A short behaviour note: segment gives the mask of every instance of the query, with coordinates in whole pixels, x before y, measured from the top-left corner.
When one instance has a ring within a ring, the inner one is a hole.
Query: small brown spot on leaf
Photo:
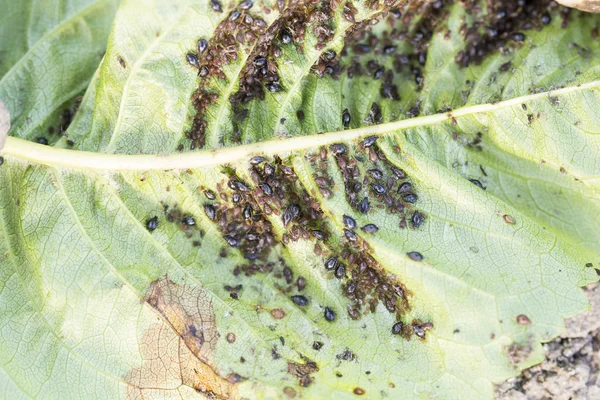
[[[363,395],[365,394],[365,390],[359,387],[355,387],[357,388],[354,388],[353,393],[356,395]]]
[[[117,56],[117,59],[120,65],[123,69],[126,69],[127,66],[125,61],[124,60],[121,56]]]
[[[272,309],[270,312],[271,315],[274,319],[279,320],[283,319],[286,315],[285,311],[283,309],[279,308],[274,308],[276,309]]]
[[[230,333],[227,334],[226,339],[228,343],[234,343],[236,340],[236,336],[235,334],[230,332]]]

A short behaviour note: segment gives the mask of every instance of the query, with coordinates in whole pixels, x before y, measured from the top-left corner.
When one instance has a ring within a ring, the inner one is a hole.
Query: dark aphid
[[[291,300],[296,304],[299,306],[305,306],[308,304],[308,300],[305,296],[301,295],[293,295],[295,296],[291,296]]]
[[[44,145],[48,145],[48,140],[44,137],[38,137],[36,140],[37,143]]]
[[[337,256],[331,256],[326,260],[324,265],[327,270],[332,270],[337,266],[337,262],[338,258]]]
[[[316,342],[313,342],[312,347],[314,350],[319,351],[323,346],[324,345],[323,342],[318,341],[314,341]]]
[[[223,237],[228,244],[228,245],[232,247],[236,247],[239,243],[237,239],[233,236],[229,235],[226,235]]]
[[[329,60],[329,61],[333,60],[336,56],[336,52],[332,50],[327,50],[323,55],[325,59]]]
[[[356,228],[356,221],[351,217],[347,215],[343,215],[343,222],[345,227],[352,230]]]
[[[359,204],[358,208],[361,213],[368,213],[370,209],[370,204],[368,198],[365,197]]]
[[[400,19],[402,17],[402,13],[399,8],[392,8],[394,9],[390,9],[390,14],[396,19]]]
[[[376,233],[379,229],[376,224],[368,224],[364,226],[360,229],[367,233],[372,234]]]
[[[342,265],[338,265],[335,270],[334,274],[336,278],[341,279],[345,278],[346,275],[346,271],[344,266]]]
[[[386,187],[383,185],[379,183],[374,183],[371,185],[376,194],[382,195],[386,193],[387,191]]]
[[[265,57],[259,56],[253,60],[255,66],[260,67],[267,65],[267,60]]]
[[[385,68],[383,67],[379,67],[373,74],[373,78],[377,80],[380,79],[383,75],[385,71]]]
[[[265,161],[265,157],[260,156],[256,156],[252,158],[251,157],[250,162],[251,164],[256,165],[260,164]]]
[[[198,76],[203,77],[201,78],[208,76],[209,72],[209,70],[207,66],[203,65],[199,70]]]
[[[304,119],[304,112],[302,110],[298,110],[296,114],[297,118],[299,121],[303,121]]]
[[[330,147],[334,155],[338,155],[346,153],[347,149],[345,145],[343,144],[332,144]]]
[[[381,180],[383,177],[383,173],[381,170],[377,169],[371,169],[367,171],[372,178],[377,180]]]
[[[352,189],[354,193],[358,193],[362,188],[362,184],[360,182],[356,182],[353,186]]]
[[[396,335],[400,334],[404,325],[402,325],[404,324],[400,321],[393,325],[391,330],[392,334]]]
[[[316,184],[320,187],[327,187],[329,186],[329,182],[327,178],[317,176],[314,180]]]
[[[398,168],[394,167],[392,167],[391,170],[395,177],[399,179],[403,179],[406,177],[406,173],[402,170]]]
[[[413,227],[416,228],[420,227],[423,221],[423,215],[417,211],[415,211],[412,216],[411,218],[411,222]]]
[[[346,229],[344,229],[344,232],[345,236],[348,240],[352,242],[356,242],[358,239],[358,238],[354,232],[350,230]]]
[[[414,252],[408,252],[407,255],[410,258],[415,261],[421,261],[423,260],[423,256],[418,252],[412,251]]]
[[[407,182],[403,182],[398,189],[397,193],[401,194],[404,193],[409,192],[412,188],[412,187],[411,183]]]
[[[313,234],[311,235],[317,239],[322,240],[326,239],[325,238],[325,236],[323,232],[319,230],[311,230],[310,233]]]
[[[158,226],[158,218],[159,217],[155,216],[154,217],[150,219],[146,222],[146,226],[149,231],[151,231],[155,230]]]
[[[264,184],[260,184],[259,186],[265,194],[269,196],[273,195],[273,191],[270,185],[269,185],[265,183]]]
[[[480,189],[485,190],[487,190],[486,189],[480,181],[476,179],[469,179],[469,181],[479,187]]]
[[[347,107],[343,110],[342,117],[342,121],[344,128],[348,128],[350,124],[351,120],[351,116]]]
[[[202,55],[206,50],[208,48],[208,44],[207,40],[203,39],[200,39],[197,43],[197,45],[198,55]]]
[[[384,47],[383,52],[386,55],[390,55],[392,54],[396,51],[397,47],[392,45]]]
[[[292,42],[292,37],[290,33],[287,30],[283,29],[282,29],[280,33],[280,38],[283,44],[288,44]]]
[[[265,175],[269,176],[273,175],[275,171],[275,167],[270,164],[266,163],[264,167],[264,171]]]
[[[250,188],[243,182],[233,179],[228,182],[228,185],[231,189],[236,190],[242,192],[246,192],[250,191]]]
[[[417,325],[413,325],[413,329],[416,336],[420,338],[424,338],[427,331],[432,329],[434,325],[430,322],[428,322],[423,324]]]
[[[214,221],[216,216],[216,212],[214,206],[213,206],[210,204],[206,204],[205,203],[204,208],[205,213],[210,220]]]
[[[514,41],[521,42],[525,40],[525,35],[522,33],[518,32],[511,34],[511,37]]]
[[[244,17],[244,23],[247,25],[252,25],[254,21],[253,17],[251,15],[247,14]]]
[[[403,200],[409,203],[415,203],[417,200],[417,195],[412,193],[408,193],[402,196]]]
[[[548,13],[544,13],[541,18],[541,20],[542,24],[546,25],[550,24],[551,20],[551,18],[549,14]]]
[[[219,0],[211,0],[210,3],[211,8],[215,11],[220,13],[223,11],[222,6]]]
[[[241,16],[241,12],[237,10],[234,10],[230,15],[228,19],[231,21],[235,21],[236,20]]]
[[[199,68],[199,63],[198,59],[196,55],[192,53],[187,53],[186,58],[188,63],[196,68]]]
[[[241,199],[241,195],[238,193],[234,193],[232,196],[232,200],[234,204],[235,204],[239,203]]]
[[[277,82],[270,82],[265,85],[268,90],[273,93],[281,91],[281,85]]]
[[[324,312],[324,317],[327,321],[332,322],[334,321],[336,316],[334,311],[329,307],[325,307]]]
[[[284,226],[288,226],[292,219],[291,211],[288,209],[284,211],[282,215],[282,221]]]
[[[354,46],[354,51],[359,54],[366,54],[370,52],[371,50],[371,46],[367,44],[358,44]]]
[[[376,136],[369,136],[363,140],[363,146],[369,148],[367,147],[371,147],[377,141],[378,137]]]
[[[372,105],[368,115],[366,119],[367,122],[373,124],[380,124],[382,121],[382,116],[380,108],[378,104],[374,102]]]
[[[306,283],[305,278],[301,277],[298,277],[296,283],[298,291],[302,291],[306,287]]]
[[[196,222],[194,218],[190,216],[185,216],[182,221],[185,225],[189,226],[193,226],[196,225]]]
[[[300,207],[296,204],[291,204],[289,207],[290,212],[292,216],[292,219],[295,219],[299,217],[300,215]]]
[[[254,211],[251,205],[250,204],[246,204],[243,210],[243,215],[246,220],[251,220],[253,216],[254,212]]]
[[[240,4],[238,7],[243,10],[247,10],[251,8],[253,5],[253,1],[250,0],[246,0],[241,3]]]

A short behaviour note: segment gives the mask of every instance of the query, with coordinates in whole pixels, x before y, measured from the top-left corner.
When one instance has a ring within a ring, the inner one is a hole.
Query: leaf
[[[26,122],[14,118],[0,170],[0,297],[2,329],[0,383],[9,397],[124,398],[294,398],[492,398],[492,385],[543,359],[541,345],[564,330],[563,318],[585,311],[589,304],[579,287],[597,280],[598,232],[596,108],[599,102],[597,16],[561,10],[552,3],[521,6],[503,1],[504,16],[482,4],[454,5],[411,3],[396,11],[393,4],[296,2],[279,11],[278,4],[222,3],[222,13],[205,1],[160,2],[128,0],[118,10],[107,51],[64,138],[54,148],[19,139]],[[193,66],[198,39],[207,39],[208,48]],[[30,100],[44,89],[23,84]]]

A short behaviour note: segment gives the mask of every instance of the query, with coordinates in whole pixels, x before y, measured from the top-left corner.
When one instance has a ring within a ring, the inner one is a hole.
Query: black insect
[[[203,65],[199,70],[198,76],[203,77],[201,78],[208,76],[209,72],[209,70],[207,66]]]
[[[215,11],[220,13],[223,11],[222,6],[219,0],[211,0],[210,3],[211,8]]]
[[[330,147],[334,155],[338,155],[346,153],[347,149],[345,145],[343,144],[332,144]]]
[[[186,58],[188,63],[196,68],[199,68],[199,63],[198,59],[196,55],[192,53],[187,53]]]
[[[348,240],[352,242],[356,242],[358,239],[358,238],[354,232],[350,230],[346,229],[344,229],[344,232],[345,236]]]
[[[409,203],[414,203],[416,202],[418,198],[416,194],[410,193],[409,193],[402,196],[403,200]]]
[[[412,214],[411,220],[412,226],[415,228],[419,228],[423,221],[423,215],[417,211],[416,211]]]
[[[404,325],[402,325],[404,324],[400,321],[393,325],[391,330],[392,334],[396,335],[400,334]]]
[[[241,16],[241,12],[237,10],[234,10],[230,15],[228,19],[231,21],[235,21],[236,20]]]
[[[234,193],[232,196],[232,200],[234,204],[236,204],[240,202],[241,200],[241,195],[238,193]]]
[[[275,93],[281,91],[281,85],[277,82],[270,82],[265,85],[269,92]]]
[[[487,190],[486,189],[480,181],[476,179],[469,179],[470,182],[474,184],[478,187],[483,190]]]
[[[548,13],[544,13],[541,18],[541,20],[542,24],[547,25],[551,22],[551,18],[549,14]]]
[[[239,243],[237,239],[233,236],[229,235],[226,235],[223,237],[228,244],[229,246],[234,247],[238,246]]]
[[[243,10],[247,10],[251,8],[253,5],[253,1],[249,0],[246,0],[241,3],[240,2],[239,8]]]
[[[254,165],[257,165],[265,161],[265,158],[261,156],[256,156],[250,159],[250,163]]]
[[[407,255],[410,258],[415,261],[422,261],[423,259],[423,255],[422,257],[421,253],[413,251],[414,252],[408,252]]]
[[[259,56],[254,59],[254,65],[258,67],[262,67],[266,65],[267,64],[267,60],[265,57]]]
[[[383,173],[381,170],[377,169],[371,169],[367,171],[371,177],[377,180],[379,180],[383,178]]]
[[[189,226],[193,226],[196,225],[196,222],[194,218],[190,216],[185,216],[182,221],[185,225]]]
[[[303,121],[304,120],[304,116],[305,116],[303,111],[302,110],[298,110],[296,114],[297,118],[299,121]]]
[[[392,54],[396,51],[397,47],[392,45],[384,47],[383,52],[386,55],[390,55]]]
[[[158,219],[157,215],[146,221],[146,228],[150,231],[151,231],[155,230],[158,226]]]
[[[312,348],[317,351],[318,351],[322,348],[324,344],[323,343],[319,341],[314,341],[316,342],[313,342]]]
[[[204,204],[204,209],[205,213],[210,220],[214,221],[216,216],[216,212],[214,206],[210,205],[211,204],[206,204],[205,206]]]
[[[354,51],[357,53],[362,54],[366,54],[370,52],[372,47],[367,44],[356,44],[358,45],[354,46]]]
[[[290,33],[287,30],[283,29],[280,33],[280,38],[283,44],[288,44],[292,42],[292,37]]]
[[[318,230],[311,230],[311,232],[310,232],[316,239],[323,240],[325,239],[325,235],[322,231]]]
[[[379,229],[376,224],[368,224],[364,226],[360,229],[367,233],[372,234],[376,233]]]
[[[48,145],[48,140],[44,137],[38,137],[36,140],[37,143],[44,145]]]
[[[342,265],[338,265],[335,270],[334,274],[338,279],[342,279],[346,276],[345,267]]]
[[[398,168],[394,167],[392,167],[391,170],[395,177],[399,179],[403,179],[406,177],[406,173],[402,170]]]
[[[197,43],[198,56],[204,53],[208,47],[208,43],[207,40],[203,39],[200,39]]]
[[[347,107],[343,110],[342,117],[342,121],[344,128],[348,128],[350,124],[351,120],[351,116]]]
[[[299,306],[305,306],[308,304],[308,300],[305,296],[301,295],[295,295],[291,296],[291,298],[292,301]]]
[[[383,67],[379,67],[373,74],[373,78],[377,80],[380,79],[383,75],[385,71],[385,68]]]
[[[370,209],[370,204],[368,198],[365,197],[359,204],[358,208],[361,213],[368,213]]]
[[[412,189],[412,187],[411,183],[407,182],[403,182],[399,187],[397,192],[400,194],[408,192]]]
[[[273,191],[271,186],[265,183],[264,184],[260,184],[259,186],[265,194],[269,196],[273,195]]]
[[[374,183],[371,185],[376,194],[382,195],[386,193],[387,191],[386,187],[383,185],[379,183]]]
[[[246,204],[243,210],[243,215],[246,220],[251,220],[253,216],[253,211],[254,211],[251,205],[250,204]]]
[[[250,191],[250,189],[244,182],[237,180],[229,180],[228,185],[231,189],[236,190],[242,192],[246,192]]]
[[[337,262],[338,258],[337,256],[331,256],[326,260],[324,265],[327,270],[332,270],[337,266],[338,260]]]
[[[363,140],[363,146],[369,148],[367,147],[371,147],[374,143],[375,144],[378,138],[377,136],[369,136]]]
[[[205,190],[204,193],[207,199],[211,200],[215,200],[216,198],[216,197],[215,193],[210,190]]]
[[[522,33],[518,32],[511,34],[511,37],[514,41],[521,42],[525,40],[525,35]]]
[[[275,167],[274,167],[270,164],[266,163],[264,167],[264,171],[265,175],[269,176],[273,175],[275,171]]]
[[[352,230],[356,228],[356,221],[351,217],[347,215],[343,215],[343,220],[344,226],[348,229]]]
[[[329,307],[325,307],[324,312],[324,317],[327,321],[332,322],[334,321],[336,316],[334,311]]]

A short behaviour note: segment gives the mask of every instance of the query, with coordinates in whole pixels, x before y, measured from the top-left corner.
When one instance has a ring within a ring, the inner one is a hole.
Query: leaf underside
[[[10,12],[0,22],[0,98],[11,114],[11,128],[0,165],[0,398],[312,398],[477,399],[493,397],[493,385],[542,360],[541,343],[561,334],[564,318],[583,312],[589,305],[580,287],[598,279],[594,268],[600,261],[598,174],[600,169],[598,17],[540,1],[522,6],[511,0],[488,9],[487,2],[267,1],[234,3],[213,1],[76,0],[0,4]],[[190,168],[136,168],[137,154],[168,156],[165,163],[191,151]],[[76,162],[61,166],[76,151],[99,153],[113,167],[92,169]],[[198,169],[194,161],[216,160]],[[218,159],[225,153],[234,155],[225,164]]]

